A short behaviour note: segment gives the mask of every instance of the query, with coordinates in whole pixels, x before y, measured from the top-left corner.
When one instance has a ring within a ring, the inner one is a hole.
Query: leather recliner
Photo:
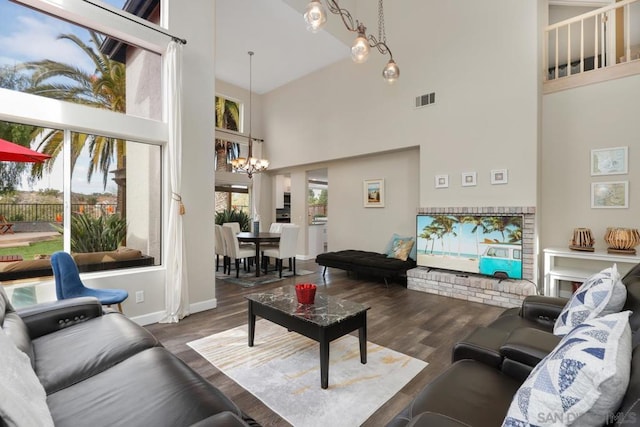
[[[552,334],[553,326],[567,299],[533,296],[526,299],[521,307],[507,310],[486,328],[479,328],[454,347],[453,355],[454,363],[424,388],[403,411],[402,410],[386,427],[425,426],[468,426],[480,427],[501,425],[506,415],[514,395],[533,367],[553,349],[560,339]],[[640,345],[635,345],[638,340],[636,333],[640,327],[640,263],[621,279],[627,288],[627,299],[623,309],[633,311],[629,320],[633,334],[634,347],[632,356],[630,381],[624,398],[611,425],[620,426],[640,426],[640,352]]]

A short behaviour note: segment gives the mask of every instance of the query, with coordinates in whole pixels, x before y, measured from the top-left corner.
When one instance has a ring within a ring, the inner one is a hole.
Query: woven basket
[[[637,229],[621,228],[607,228],[604,238],[610,249],[621,250],[631,250],[637,246],[640,242],[640,234]]]

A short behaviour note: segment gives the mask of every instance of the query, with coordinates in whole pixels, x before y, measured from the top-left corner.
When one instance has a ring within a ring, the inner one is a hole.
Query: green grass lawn
[[[63,243],[62,236],[50,240],[31,243],[29,246],[18,246],[14,247],[0,248],[0,255],[21,255],[25,260],[34,259],[34,256],[40,254],[52,254],[52,253],[63,249]]]

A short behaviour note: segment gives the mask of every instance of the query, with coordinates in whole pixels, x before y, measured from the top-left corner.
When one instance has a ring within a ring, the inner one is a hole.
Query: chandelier
[[[253,149],[252,126],[251,122],[252,114],[252,57],[254,54],[253,50],[248,52],[249,58],[249,124],[248,147],[248,157],[239,157],[231,161],[232,167],[235,172],[243,172],[247,173],[249,179],[251,179],[254,173],[264,172],[269,167],[269,160],[253,157]]]
[[[339,15],[348,31],[358,33],[351,49],[351,56],[354,62],[358,63],[362,63],[367,60],[370,48],[377,48],[380,53],[384,55],[389,54],[390,58],[382,72],[383,78],[389,83],[395,82],[399,77],[400,71],[386,42],[386,36],[384,23],[383,0],[379,0],[378,7],[378,38],[371,34],[367,35],[366,28],[363,23],[353,19],[348,10],[340,7],[337,0],[326,0],[329,11],[334,14]],[[321,0],[311,0],[306,9],[304,17],[308,30],[314,33],[322,29],[326,23],[327,15]]]

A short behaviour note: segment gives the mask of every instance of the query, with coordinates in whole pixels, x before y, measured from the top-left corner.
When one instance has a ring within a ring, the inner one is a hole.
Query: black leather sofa
[[[15,312],[8,300],[4,291],[0,288],[0,324],[5,334],[10,337],[17,347],[29,356],[32,368],[46,393],[46,403],[56,426],[199,426],[258,426],[219,390],[163,347],[152,334],[119,313],[103,313],[100,303],[95,298],[78,298],[35,305]],[[0,425],[8,425],[3,419]]]
[[[533,296],[525,299],[521,308],[507,310],[487,327],[476,329],[466,338],[455,345],[452,354],[453,364],[424,388],[405,409],[390,422],[386,427],[425,426],[467,426],[480,427],[501,425],[506,415],[514,395],[534,367],[556,346],[560,339],[552,334],[553,324],[566,303],[567,299]],[[622,403],[610,425],[621,426],[640,426],[640,348],[638,331],[640,327],[640,263],[622,279],[627,289],[627,298],[623,310],[631,310],[632,314],[629,320],[633,336],[634,345],[631,364],[630,381]]]
[[[389,279],[405,278],[407,270],[414,268],[416,265],[415,259],[409,258],[405,261],[398,259],[389,257],[385,254],[381,253],[358,250],[341,250],[343,251],[330,252],[319,254],[316,258],[316,263],[324,267],[323,278],[327,267],[337,268],[350,272],[383,278],[387,285]]]

